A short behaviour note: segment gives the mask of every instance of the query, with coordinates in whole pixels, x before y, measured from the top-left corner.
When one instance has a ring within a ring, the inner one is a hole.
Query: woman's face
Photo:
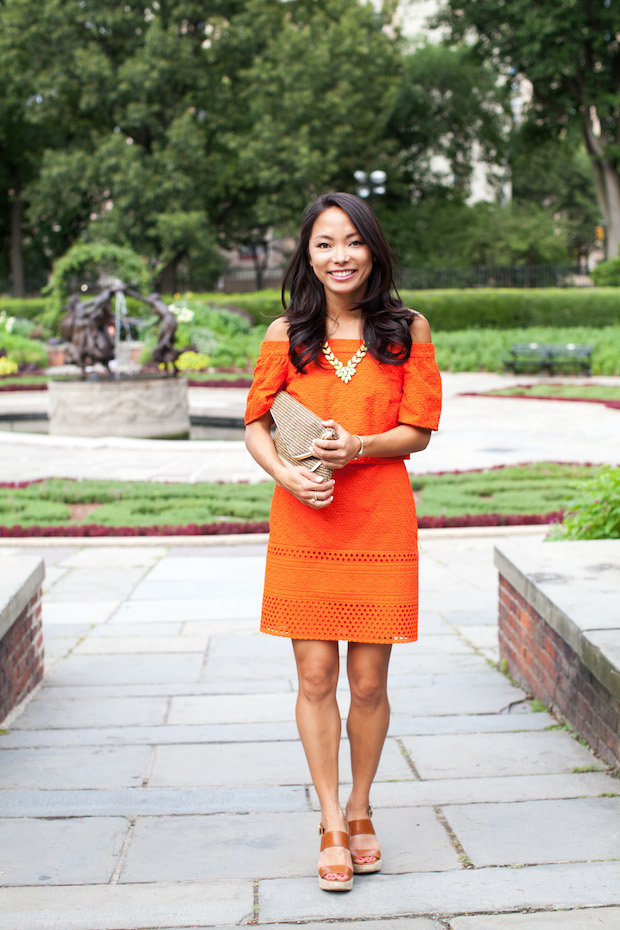
[[[345,298],[347,302],[353,304],[364,297],[368,280],[373,264],[372,252],[359,233],[346,213],[338,207],[330,207],[320,214],[313,225],[309,243],[309,260],[315,274],[324,287],[326,298],[329,302],[330,297]]]

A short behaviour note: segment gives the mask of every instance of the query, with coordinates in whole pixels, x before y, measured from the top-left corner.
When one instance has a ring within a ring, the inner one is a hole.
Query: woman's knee
[[[361,710],[371,713],[381,706],[387,703],[387,685],[384,675],[371,672],[359,675],[351,676],[350,681],[351,703]]]
[[[314,662],[307,662],[298,667],[299,677],[299,692],[308,701],[312,703],[319,703],[331,696],[335,695],[338,677],[338,671],[333,669],[330,665]]]

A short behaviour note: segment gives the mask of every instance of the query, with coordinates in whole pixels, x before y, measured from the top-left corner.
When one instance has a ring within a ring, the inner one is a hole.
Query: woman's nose
[[[349,256],[348,253],[348,245],[341,245],[335,247],[335,260],[339,262],[346,262]]]

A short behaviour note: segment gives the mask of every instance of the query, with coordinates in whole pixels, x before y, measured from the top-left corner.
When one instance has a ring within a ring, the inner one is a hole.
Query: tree
[[[498,74],[488,64],[478,62],[465,46],[454,49],[428,43],[405,56],[394,108],[389,121],[389,131],[399,144],[399,177],[413,200],[418,201],[428,192],[438,188],[455,189],[467,198],[474,160],[487,164],[487,179],[498,189],[504,180],[505,171],[497,167],[503,163],[507,145],[509,99],[505,82],[498,82]]]
[[[393,4],[384,4],[384,14],[377,14],[372,5],[354,0],[293,0],[287,3],[275,3],[271,0],[248,0],[242,12],[221,27],[210,51],[218,67],[239,61],[239,67],[227,67],[221,78],[226,101],[220,111],[226,115],[214,144],[222,168],[215,182],[212,214],[223,244],[242,247],[254,256],[258,285],[271,228],[284,233],[297,226],[302,208],[322,191],[332,188],[351,190],[355,170],[372,170],[386,163],[395,144],[388,140],[387,124],[395,96],[400,67],[399,39],[383,30]]]
[[[560,138],[551,136],[545,129],[526,122],[512,134],[510,163],[513,201],[518,204],[530,203],[544,208],[551,214],[562,220],[568,234],[573,259],[580,257],[586,258],[595,247],[595,228],[600,220],[600,212],[597,205],[595,188],[589,159],[583,143],[573,132]]]
[[[582,133],[593,171],[598,201],[607,228],[607,255],[614,257],[620,244],[620,49],[617,36],[618,22],[616,4],[608,1],[576,0],[554,3],[543,0],[505,0],[499,5],[496,0],[446,0],[437,22],[449,29],[452,42],[467,41],[482,60],[498,62],[508,79],[528,78],[534,91],[527,118],[559,136],[573,125],[577,125]]]

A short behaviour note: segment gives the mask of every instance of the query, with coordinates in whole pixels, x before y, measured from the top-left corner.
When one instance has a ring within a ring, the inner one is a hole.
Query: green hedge
[[[482,289],[402,291],[401,295],[405,303],[427,316],[433,331],[453,331],[474,328],[515,329],[536,326],[579,326],[602,327],[620,323],[620,291],[614,287],[589,288]],[[201,295],[213,303],[236,306],[249,312],[257,324],[266,324],[281,312],[280,294],[275,289],[246,294],[211,294]]]
[[[620,375],[620,325],[603,327],[530,327],[525,330],[517,329],[472,329],[450,332],[435,329],[434,339],[437,360],[441,371],[502,371],[504,355],[515,342],[570,343],[593,345],[592,371],[594,375]]]
[[[574,326],[604,327],[620,323],[620,289],[612,287],[588,287],[590,288],[483,289],[403,291],[402,296],[405,303],[427,316],[433,331],[454,331],[474,328],[517,329],[535,326],[563,327]],[[233,294],[194,294],[193,299],[204,299],[215,305],[237,307],[247,312],[257,324],[267,326],[281,311],[280,293],[276,290],[265,290],[260,292]],[[45,300],[0,300],[0,310],[4,309],[11,315],[36,319],[46,305]]]
[[[514,329],[540,326],[553,327],[584,326],[603,327],[620,323],[620,291],[615,288],[590,288],[487,289],[404,291],[402,297],[406,304],[424,314],[428,318],[432,331],[452,331],[476,328]]]
[[[35,364],[39,367],[46,367],[48,364],[48,355],[46,349],[42,343],[36,340],[11,333],[7,333],[0,328],[0,347],[6,351],[7,357],[18,364],[26,363]]]
[[[44,313],[48,302],[46,298],[0,298],[0,313],[4,312],[11,317],[17,317],[35,321]]]

